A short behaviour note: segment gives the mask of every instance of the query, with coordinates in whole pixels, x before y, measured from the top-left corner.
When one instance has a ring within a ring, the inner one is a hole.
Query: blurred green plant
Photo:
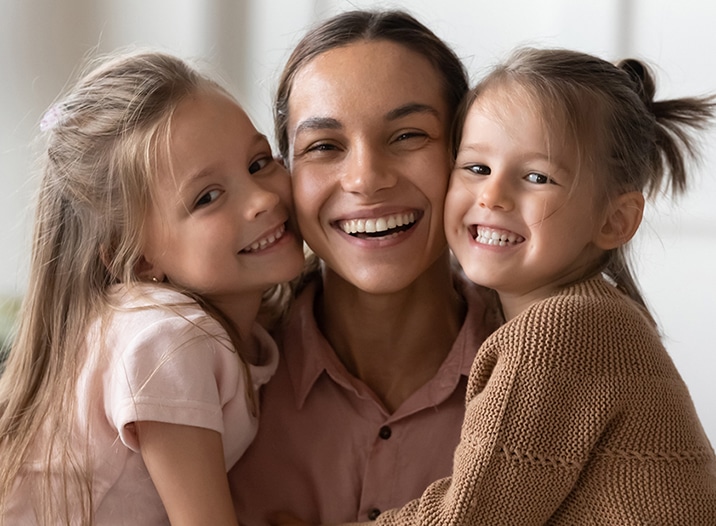
[[[0,371],[2,371],[5,359],[10,349],[16,321],[21,302],[20,298],[10,297],[0,297]]]

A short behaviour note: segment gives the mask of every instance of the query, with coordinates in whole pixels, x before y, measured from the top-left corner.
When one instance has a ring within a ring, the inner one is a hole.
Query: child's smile
[[[551,294],[555,289],[583,275],[602,252],[592,244],[602,212],[598,210],[589,175],[584,168],[578,178],[570,149],[561,137],[551,137],[537,110],[525,111],[531,101],[520,91],[503,87],[502,92],[488,91],[480,95],[469,110],[446,201],[446,232],[451,247],[469,278],[477,283],[497,290],[508,312],[511,298],[519,307]]]

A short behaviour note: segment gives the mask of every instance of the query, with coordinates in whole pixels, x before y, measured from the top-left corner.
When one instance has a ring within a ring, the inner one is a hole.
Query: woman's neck
[[[330,270],[326,270],[323,277],[323,292],[316,302],[316,317],[320,328],[347,369],[371,388],[389,411],[393,412],[414,392],[434,376],[452,347],[462,324],[465,308],[463,300],[455,290],[447,253],[407,288],[390,294],[369,294],[355,288]]]

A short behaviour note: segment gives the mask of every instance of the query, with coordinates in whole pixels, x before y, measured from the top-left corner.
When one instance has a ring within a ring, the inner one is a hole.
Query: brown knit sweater
[[[453,477],[434,482],[421,497],[401,509],[383,512],[375,522],[381,525],[653,525],[716,526],[716,464],[714,452],[700,424],[687,389],[660,340],[657,331],[633,303],[599,277],[571,287],[531,307],[496,331],[480,348],[471,371],[461,441],[454,455]]]

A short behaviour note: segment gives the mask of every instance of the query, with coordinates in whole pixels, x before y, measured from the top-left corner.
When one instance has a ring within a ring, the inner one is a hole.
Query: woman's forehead
[[[408,101],[433,105],[445,104],[442,80],[439,73],[427,58],[403,45],[384,40],[374,41],[361,41],[327,51],[314,58],[300,69],[294,79],[289,104],[291,111],[298,106],[309,105],[326,108],[338,107],[342,102],[363,100],[363,106],[385,108],[404,104]]]

